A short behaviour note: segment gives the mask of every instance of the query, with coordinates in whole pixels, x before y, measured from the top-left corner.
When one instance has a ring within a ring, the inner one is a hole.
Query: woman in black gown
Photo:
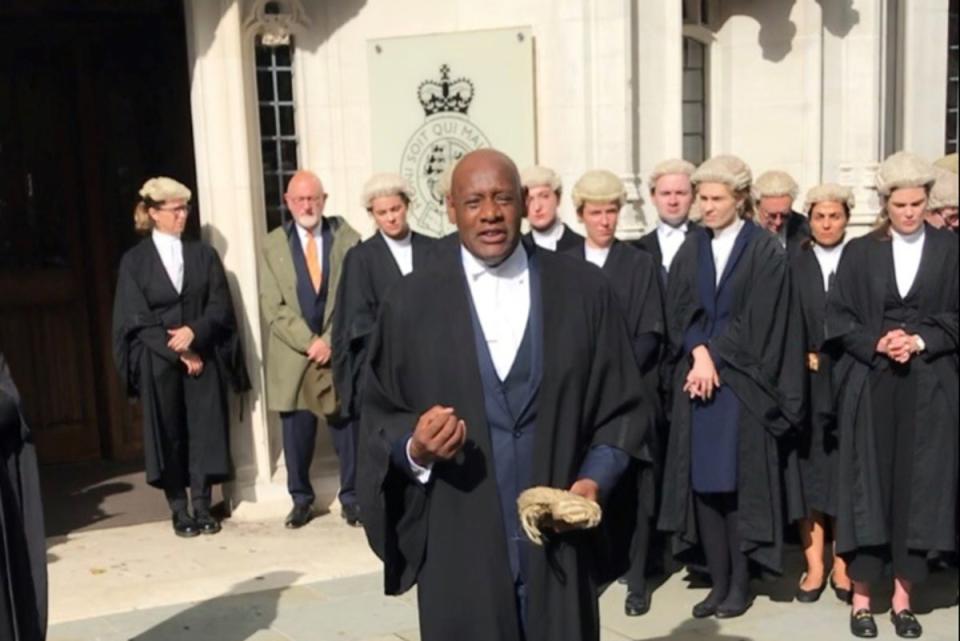
[[[644,389],[643,398],[651,401],[649,419],[653,422],[663,421],[658,401],[659,379],[658,370],[663,340],[665,334],[659,269],[650,254],[616,239],[615,235],[621,210],[626,201],[626,191],[621,179],[610,171],[594,170],[584,174],[575,185],[572,194],[577,214],[587,233],[586,238],[563,253],[594,263],[610,281],[625,318],[635,358],[643,379]],[[647,563],[656,512],[656,489],[661,471],[645,465],[640,471],[637,521],[631,548],[631,567],[626,576],[628,590],[625,605],[625,613],[629,616],[640,616],[650,611],[651,599],[646,580]],[[660,460],[656,453],[663,447],[656,439],[657,431],[651,423],[648,445],[653,461]]]
[[[190,190],[172,178],[158,177],[145,182],[134,215],[136,230],[148,236],[125,253],[121,261],[113,314],[114,357],[129,396],[139,396],[143,405],[144,448],[147,482],[164,490],[171,509],[174,533],[186,537],[220,532],[220,523],[210,512],[211,484],[227,479],[231,475],[226,384],[240,392],[249,387],[225,273],[216,250],[201,242],[181,240],[190,211]],[[194,515],[189,513],[186,489],[189,485]]]
[[[708,596],[692,610],[694,617],[734,618],[745,613],[753,603],[749,588],[750,560],[776,573],[781,570],[783,523],[803,516],[800,506],[792,502],[785,507],[781,496],[796,497],[800,479],[796,477],[784,488],[784,470],[796,471],[796,465],[786,465],[783,443],[801,423],[803,398],[801,329],[791,313],[791,287],[785,250],[775,237],[752,222],[750,168],[737,157],[721,156],[705,162],[692,176],[704,226],[689,233],[669,272],[666,311],[670,358],[676,362],[670,437],[667,451],[659,527],[674,534],[674,551],[680,555],[701,548],[714,585]]]
[[[811,239],[803,245],[791,262],[791,271],[799,314],[803,318],[808,392],[807,428],[799,442],[798,455],[804,494],[808,515],[798,524],[806,560],[806,573],[798,587],[796,597],[799,602],[810,603],[818,600],[827,584],[826,566],[824,560],[826,537],[834,513],[833,494],[834,473],[839,442],[836,429],[832,372],[836,354],[824,347],[824,321],[826,310],[826,299],[847,241],[846,230],[855,201],[851,188],[835,184],[824,184],[813,188],[807,193],[805,210],[811,229]],[[838,597],[848,603],[852,594],[844,560],[831,551],[833,573],[831,581]]]
[[[879,632],[871,613],[871,590],[889,570],[895,578],[891,618],[898,636],[918,639],[923,629],[911,610],[911,587],[927,578],[929,556],[955,550],[958,446],[958,252],[957,236],[923,223],[928,194],[935,177],[931,167],[921,158],[902,152],[887,159],[878,170],[877,181],[883,209],[880,224],[872,233],[851,242],[846,249],[827,303],[826,338],[843,350],[834,372],[838,390],[839,457],[836,490],[836,549],[847,560],[854,591],[850,630],[857,637],[872,638]]]

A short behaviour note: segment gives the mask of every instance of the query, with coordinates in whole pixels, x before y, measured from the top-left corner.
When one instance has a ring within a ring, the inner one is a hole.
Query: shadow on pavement
[[[698,620],[690,619],[685,621],[671,631],[669,635],[661,637],[636,639],[636,641],[752,641],[751,639],[740,635],[733,636],[721,634],[719,625],[715,620],[709,619]]]
[[[276,618],[280,597],[302,574],[295,572],[273,572],[235,585],[225,594],[199,603],[132,637],[130,641],[245,641],[260,631],[269,629]]]

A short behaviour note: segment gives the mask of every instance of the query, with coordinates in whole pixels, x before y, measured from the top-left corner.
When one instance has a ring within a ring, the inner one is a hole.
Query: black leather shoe
[[[898,613],[891,612],[891,619],[894,625],[896,634],[901,638],[910,639],[916,639],[921,637],[923,633],[923,629],[916,617],[910,610],[905,609]]]
[[[825,582],[819,588],[812,590],[805,590],[798,586],[795,596],[795,600],[800,603],[808,604],[815,603],[820,599],[827,586]]]
[[[348,525],[356,527],[361,525],[360,508],[358,504],[350,504],[341,506],[341,515]]]
[[[191,538],[200,534],[200,530],[195,520],[192,518],[187,510],[178,510],[172,514],[172,523],[175,534],[180,537],[187,538]]]
[[[719,619],[731,619],[740,617],[750,610],[753,604],[753,598],[749,597],[743,600],[736,599],[736,601],[729,599],[717,606],[715,616]]]
[[[709,597],[694,606],[692,612],[692,616],[697,619],[702,619],[712,617],[716,614],[718,606],[717,602]]]
[[[642,616],[648,613],[651,607],[651,599],[649,591],[645,590],[641,592],[628,591],[625,603],[625,616],[634,617]]]
[[[313,517],[312,505],[295,505],[286,518],[285,523],[285,527],[289,529],[297,529],[302,527],[311,521]]]
[[[218,520],[213,516],[209,510],[195,510],[195,515],[194,519],[201,533],[207,535],[215,534],[221,531],[221,526]]]
[[[876,638],[878,635],[878,629],[874,618],[871,612],[866,609],[861,609],[851,614],[850,623],[850,631],[855,637],[862,638]]]

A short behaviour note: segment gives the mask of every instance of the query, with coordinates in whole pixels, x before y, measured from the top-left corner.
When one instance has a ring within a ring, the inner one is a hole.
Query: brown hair
[[[752,221],[756,219],[756,212],[754,199],[752,198],[751,189],[748,187],[742,190],[736,190],[730,189],[735,199],[743,198],[744,205],[739,214],[742,219]]]
[[[158,202],[148,198],[142,198],[135,206],[133,215],[134,221],[134,228],[137,233],[145,235],[152,231],[155,225],[153,220],[149,213],[149,209],[159,207],[163,201]]]

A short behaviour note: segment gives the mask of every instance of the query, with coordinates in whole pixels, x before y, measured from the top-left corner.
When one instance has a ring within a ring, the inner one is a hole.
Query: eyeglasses
[[[317,204],[321,202],[326,198],[326,193],[318,196],[296,196],[298,197],[290,196],[287,197],[291,202],[298,205],[303,204]]]
[[[174,207],[156,207],[157,211],[169,212],[169,213],[189,215],[192,210],[192,206],[187,204]]]

